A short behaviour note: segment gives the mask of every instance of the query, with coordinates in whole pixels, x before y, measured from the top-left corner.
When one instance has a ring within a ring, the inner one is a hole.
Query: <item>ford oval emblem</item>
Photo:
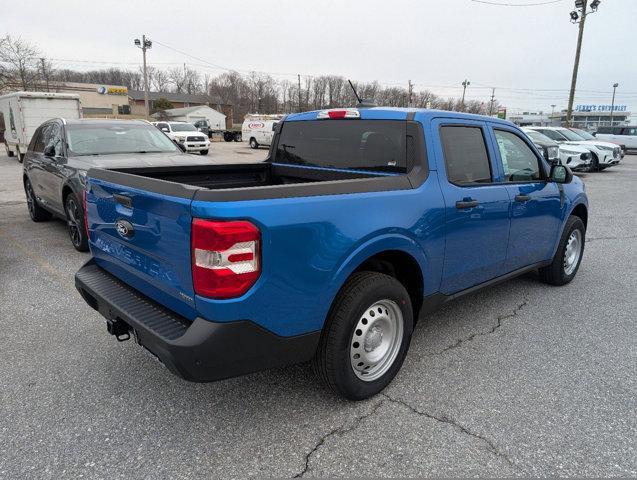
[[[125,220],[118,220],[116,224],[116,230],[120,236],[127,239],[131,238],[134,234],[134,230],[133,225],[129,222]]]

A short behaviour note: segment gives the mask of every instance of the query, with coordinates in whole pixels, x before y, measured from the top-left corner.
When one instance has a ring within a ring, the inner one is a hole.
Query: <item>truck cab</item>
[[[319,377],[333,390],[349,399],[365,399],[382,391],[401,368],[416,320],[432,309],[459,296],[536,269],[545,283],[563,286],[574,278],[583,257],[588,207],[584,185],[565,165],[550,165],[520,128],[503,120],[454,112],[388,108],[348,108],[306,112],[288,116],[277,124],[267,160],[263,163],[182,168],[89,170],[86,206],[92,259],[76,275],[76,286],[87,302],[106,317],[109,332],[121,338],[132,336],[176,374],[194,381],[212,381],[257,370],[311,360]]]

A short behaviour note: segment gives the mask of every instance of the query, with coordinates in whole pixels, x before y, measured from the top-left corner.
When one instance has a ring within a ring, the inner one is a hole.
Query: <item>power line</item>
[[[564,0],[552,0],[541,2],[522,4],[501,3],[484,0],[469,0],[473,2],[484,4],[497,6],[514,7],[526,7],[539,6],[558,3]]]

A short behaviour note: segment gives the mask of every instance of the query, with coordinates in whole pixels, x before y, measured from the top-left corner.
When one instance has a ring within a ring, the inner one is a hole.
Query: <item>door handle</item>
[[[524,202],[530,200],[531,197],[529,195],[519,194],[514,197],[516,202]]]
[[[476,200],[464,200],[462,201],[457,201],[456,204],[456,208],[459,209],[466,209],[475,207],[480,203]]]

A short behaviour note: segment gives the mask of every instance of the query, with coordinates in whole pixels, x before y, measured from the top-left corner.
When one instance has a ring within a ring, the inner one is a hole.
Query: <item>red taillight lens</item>
[[[347,110],[331,110],[327,112],[330,119],[340,119],[345,118],[347,114]]]
[[[248,221],[215,221],[200,219],[193,219],[191,235],[192,254],[192,268],[194,291],[199,295],[220,299],[237,297],[245,293],[256,281],[260,274],[260,233],[257,227]]]
[[[89,237],[88,215],[87,213],[87,202],[86,198],[87,194],[85,189],[83,189],[83,201],[84,221],[85,230],[87,237],[88,239]]]

